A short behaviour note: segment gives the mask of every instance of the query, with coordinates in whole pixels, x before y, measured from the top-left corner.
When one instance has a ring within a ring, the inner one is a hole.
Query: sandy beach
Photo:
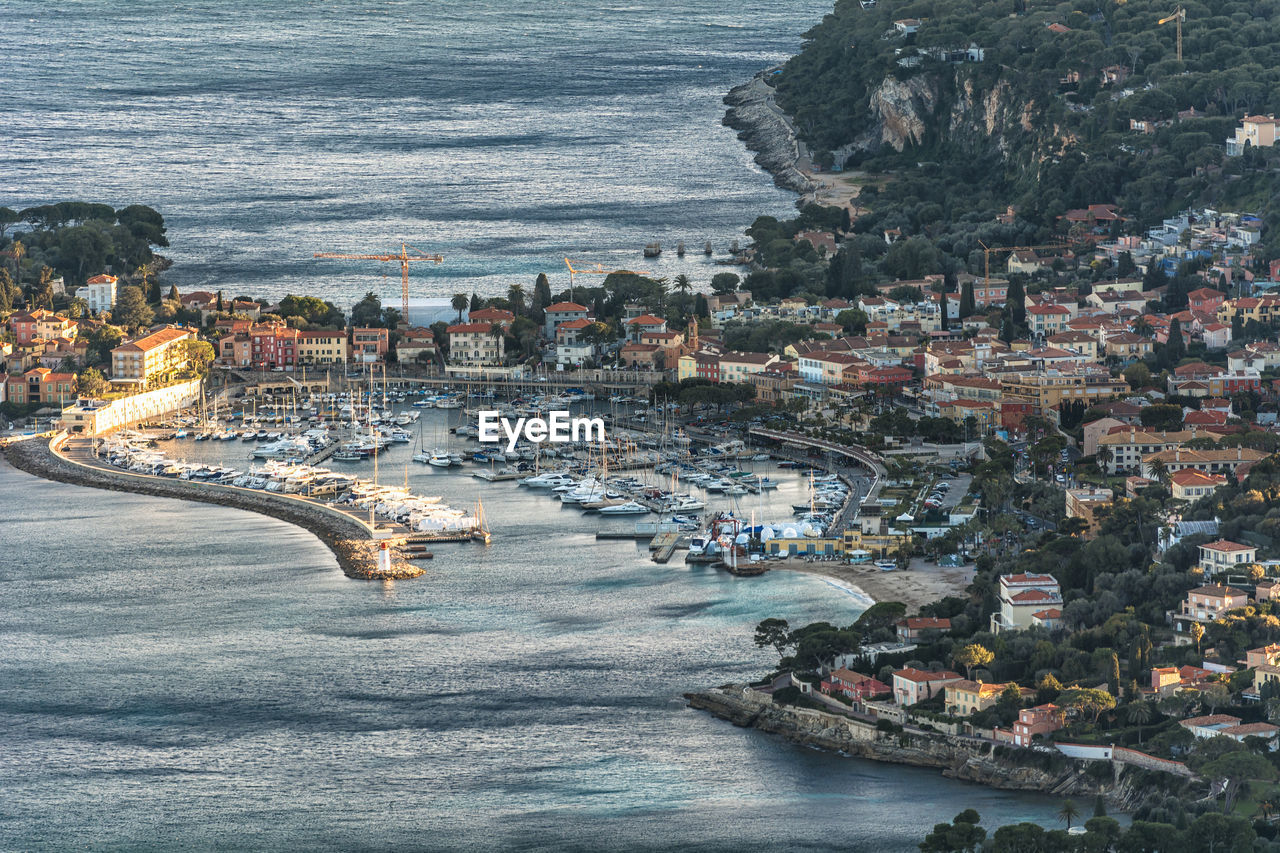
[[[870,564],[845,564],[833,562],[806,562],[802,560],[770,561],[770,568],[792,570],[828,578],[858,589],[878,602],[897,601],[907,605],[908,614],[916,613],[922,605],[932,603],[950,595],[963,596],[974,575],[973,566],[953,567],[942,567],[920,560],[913,560],[909,569],[883,572]]]

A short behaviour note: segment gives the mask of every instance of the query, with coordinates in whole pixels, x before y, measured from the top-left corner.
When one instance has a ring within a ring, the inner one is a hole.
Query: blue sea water
[[[460,507],[481,495],[496,535],[492,546],[441,545],[422,579],[385,585],[347,580],[319,541],[290,525],[242,511],[54,484],[0,465],[0,792],[0,849],[222,849],[635,850],[639,849],[911,851],[930,826],[972,805],[993,825],[1027,819],[1051,823],[1057,805],[1049,798],[998,792],[945,779],[937,772],[864,762],[811,750],[686,709],[683,692],[758,676],[771,662],[750,640],[754,624],[768,616],[850,623],[863,602],[815,577],[785,572],[738,580],[714,569],[652,564],[644,547],[593,537],[602,522],[508,483],[478,486],[467,475],[416,466],[405,475],[414,489]],[[398,483],[402,470],[389,455],[380,476]],[[190,459],[219,445],[188,444]]]
[[[725,91],[798,50],[802,34],[831,9],[829,0],[721,3],[708,1],[537,0],[516,4],[486,0],[360,0],[227,2],[222,0],[0,0],[0,80],[0,204],[17,207],[65,199],[150,204],[166,214],[179,288],[273,295],[304,291],[348,303],[371,288],[391,298],[398,289],[398,269],[375,262],[317,261],[315,251],[384,252],[404,242],[445,255],[445,264],[413,269],[415,295],[496,294],[546,271],[558,288],[569,285],[563,257],[708,281],[719,269],[700,255],[706,239],[722,254],[758,214],[786,215],[795,197],[774,187],[729,129],[720,125]],[[658,262],[643,261],[640,248],[655,239],[668,250]],[[673,257],[679,239],[692,250],[685,262]]]

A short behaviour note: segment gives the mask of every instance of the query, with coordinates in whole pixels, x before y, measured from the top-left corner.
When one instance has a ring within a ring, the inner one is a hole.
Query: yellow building
[[[299,331],[296,343],[296,356],[299,363],[316,365],[333,364],[343,364],[349,359],[349,349],[348,340],[345,330]]]
[[[1079,518],[1085,521],[1088,525],[1085,529],[1085,533],[1090,536],[1097,533],[1098,521],[1095,514],[1098,509],[1106,508],[1112,506],[1114,497],[1113,492],[1106,488],[1081,488],[1066,490],[1065,503],[1065,513],[1067,518]]]
[[[944,706],[948,714],[959,717],[966,717],[994,706],[1010,683],[982,683],[966,679],[944,686]]]
[[[1078,373],[1061,373],[1053,371],[1044,373],[1008,375],[1000,379],[1005,402],[1030,404],[1035,415],[1044,416],[1053,407],[1065,401],[1082,401],[1089,405],[1109,399],[1115,396],[1128,393],[1130,385],[1122,379],[1113,379],[1108,374]]]
[[[174,328],[165,328],[122,344],[112,350],[112,382],[144,388],[163,382],[189,367],[190,361],[186,341],[195,339],[195,335],[190,331]]]

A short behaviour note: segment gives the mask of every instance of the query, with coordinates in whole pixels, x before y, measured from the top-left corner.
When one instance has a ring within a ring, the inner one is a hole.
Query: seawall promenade
[[[97,461],[87,440],[58,435],[49,440],[39,436],[0,446],[0,452],[13,467],[46,479],[103,489],[215,504],[255,512],[299,526],[317,536],[334,554],[344,574],[354,579],[379,580],[412,578],[425,574],[423,569],[406,561],[393,558],[390,573],[380,573],[377,568],[378,543],[370,526],[349,514],[302,497],[250,490],[216,484],[150,476],[117,470]]]

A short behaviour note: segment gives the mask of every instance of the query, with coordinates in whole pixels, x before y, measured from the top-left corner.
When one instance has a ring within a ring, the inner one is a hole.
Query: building
[[[249,334],[251,345],[250,366],[264,370],[294,371],[298,365],[298,349],[299,331],[279,323],[251,327]]]
[[[21,347],[39,340],[44,340],[60,337],[76,338],[78,325],[75,321],[44,309],[35,309],[31,311],[18,311],[9,316],[9,324],[17,345]]]
[[[1220,539],[1199,546],[1199,567],[1207,579],[1223,573],[1239,573],[1256,560],[1256,547]]]
[[[1244,117],[1241,121],[1241,125],[1235,129],[1234,136],[1226,140],[1225,144],[1227,156],[1241,156],[1247,148],[1268,148],[1274,146],[1277,138],[1277,119],[1273,116],[1252,115]]]
[[[1275,749],[1275,741],[1280,732],[1280,727],[1264,722],[1242,724],[1241,718],[1225,714],[1215,714],[1180,720],[1180,725],[1197,738],[1202,739],[1225,736],[1243,743],[1246,737],[1259,737],[1272,742],[1272,749]]]
[[[544,309],[544,334],[549,339],[554,339],[557,326],[562,323],[575,320],[588,318],[589,312],[586,307],[572,302],[561,302],[551,304]]]
[[[950,671],[930,672],[912,668],[907,668],[893,672],[893,700],[900,706],[909,706],[943,693],[947,685],[962,680],[962,676]]]
[[[869,699],[875,696],[891,693],[891,688],[873,677],[852,671],[845,668],[840,668],[832,671],[820,684],[820,689],[827,694],[839,693],[855,700]]]
[[[1024,374],[1011,374],[1001,377],[1002,395],[1006,402],[1029,404],[1036,416],[1045,417],[1052,408],[1064,402],[1082,401],[1088,406],[1129,392],[1129,384],[1121,379],[1113,379],[1108,373],[1046,371],[1042,373]]]
[[[1013,726],[1013,741],[1015,745],[1023,747],[1031,746],[1035,738],[1063,728],[1063,713],[1059,707],[1050,703],[1020,710],[1019,715]]]
[[[996,632],[1007,630],[1021,630],[1033,626],[1033,613],[1051,608],[1061,608],[1063,601],[1058,581],[1049,574],[1027,574],[1001,575],[999,585],[1000,611],[991,615],[991,631]]]
[[[7,374],[4,382],[5,400],[16,405],[51,405],[64,406],[76,400],[76,377],[74,373],[56,372],[46,367],[35,367],[19,374]]]
[[[997,703],[1001,695],[1010,683],[982,683],[965,679],[944,686],[945,695],[944,704],[947,713],[953,716],[966,717],[992,707]]]
[[[112,350],[112,383],[132,385],[139,389],[149,388],[156,384],[165,382],[191,366],[186,342],[195,340],[195,335],[188,330],[175,328],[164,328],[124,343]]]
[[[345,364],[349,359],[350,354],[348,337],[344,328],[336,330],[311,330],[298,332],[296,339],[296,358],[300,365],[332,365]],[[413,331],[427,331],[412,329],[405,333],[406,338]]]
[[[126,396],[110,402],[86,398],[76,399],[72,405],[62,410],[62,425],[68,432],[92,436],[107,433],[126,426],[161,419],[172,412],[189,407],[200,398],[202,380],[192,379],[165,387]]]
[[[372,363],[384,360],[389,349],[389,330],[382,328],[371,328],[353,327],[351,331],[350,356],[352,361],[362,363]]]
[[[88,279],[84,288],[75,294],[84,298],[87,304],[89,314],[95,316],[109,312],[113,309],[115,303],[117,291],[117,277],[105,274],[99,274]]]
[[[947,618],[925,617],[908,617],[896,622],[896,631],[900,641],[905,642],[915,642],[931,634],[938,634],[947,632],[951,630],[951,620]]]
[[[515,320],[515,314],[509,310],[488,307],[468,312],[467,323],[488,323],[492,325],[499,325],[508,330]]]
[[[1188,468],[1173,473],[1170,478],[1170,485],[1172,497],[1176,500],[1185,501],[1194,501],[1211,494],[1219,487],[1227,483],[1227,477],[1220,474],[1212,474],[1193,468]]]
[[[486,323],[466,323],[447,327],[449,343],[449,364],[469,366],[496,366],[502,364],[505,356],[504,349],[505,344],[503,336],[494,334],[492,325]]]
[[[1228,611],[1246,606],[1250,601],[1245,591],[1237,588],[1215,584],[1198,587],[1188,592],[1187,597],[1181,604],[1180,612],[1174,616],[1175,629],[1179,631],[1187,630],[1187,622],[1212,622]]]
[[[1084,532],[1088,535],[1093,535],[1097,533],[1099,523],[1095,514],[1097,510],[1108,508],[1112,505],[1114,497],[1112,490],[1107,488],[1066,489],[1065,501],[1066,517],[1083,519],[1087,524]]]
[[[750,383],[755,374],[762,373],[778,363],[780,359],[777,354],[769,353],[739,352],[730,351],[722,354],[719,360],[719,377],[721,382],[730,383]]]
[[[1233,474],[1242,466],[1250,465],[1267,457],[1267,452],[1250,448],[1241,447],[1205,450],[1193,450],[1176,447],[1157,452],[1142,458],[1141,471],[1145,477],[1153,477],[1157,463],[1163,466],[1167,473],[1174,474],[1180,471],[1192,468],[1210,473]],[[1215,433],[1204,433],[1208,437],[1213,437]]]

